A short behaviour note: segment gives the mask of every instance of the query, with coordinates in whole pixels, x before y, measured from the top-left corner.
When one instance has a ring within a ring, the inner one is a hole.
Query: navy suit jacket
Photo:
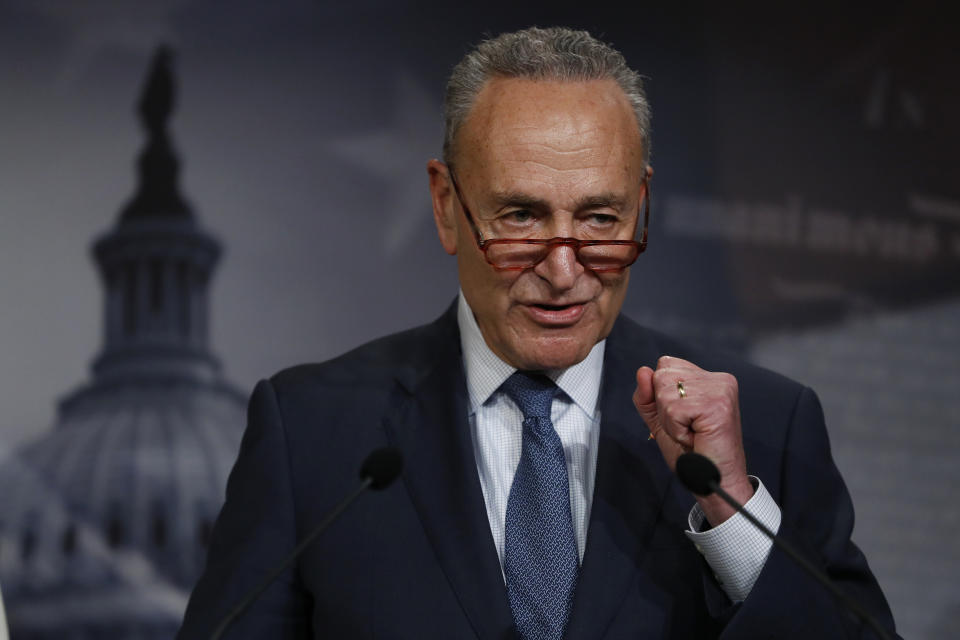
[[[437,322],[372,342],[332,361],[288,369],[257,385],[250,402],[248,427],[228,485],[226,502],[214,528],[205,572],[195,588],[178,638],[207,638],[218,620],[271,570],[358,481],[358,467],[370,450],[391,444],[402,451],[406,463],[401,478],[386,490],[366,495],[343,515],[228,631],[226,638],[475,638],[503,640],[517,637],[479,483],[468,422],[468,402],[454,305]],[[832,460],[820,406],[812,390],[748,364],[699,352],[620,317],[608,338],[603,373],[600,434],[595,489],[585,551],[566,638],[814,638],[861,637],[859,626],[818,586],[774,549],[747,600],[731,605],[704,560],[683,533],[693,498],[670,472],[632,404],[636,369],[666,354],[685,358],[704,368],[731,372],[739,381],[743,432],[749,472],[760,477],[783,511],[782,533],[892,630],[888,606],[860,551],[849,541],[854,517],[850,497]]]

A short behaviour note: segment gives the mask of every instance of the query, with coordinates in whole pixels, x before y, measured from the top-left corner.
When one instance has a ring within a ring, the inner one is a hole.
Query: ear
[[[427,170],[429,177],[429,185],[433,210],[433,214],[439,238],[446,252],[451,255],[455,255],[457,251],[457,236],[456,213],[454,202],[454,195],[446,165],[437,159],[431,159],[427,164]]]

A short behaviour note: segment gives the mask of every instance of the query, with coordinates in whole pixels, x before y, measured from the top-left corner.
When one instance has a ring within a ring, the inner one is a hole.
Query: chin
[[[525,370],[547,370],[564,369],[574,365],[586,358],[597,341],[590,341],[570,339],[563,340],[552,340],[546,341],[542,344],[534,344],[532,349],[528,348],[520,352],[518,360],[523,365],[518,368]]]

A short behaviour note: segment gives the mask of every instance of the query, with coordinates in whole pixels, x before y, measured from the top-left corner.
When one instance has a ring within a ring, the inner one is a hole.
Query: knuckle
[[[677,403],[672,402],[663,407],[663,412],[667,418],[670,423],[677,423],[680,421],[681,415],[680,409]]]
[[[722,396],[716,400],[715,406],[718,411],[724,415],[728,415],[732,413],[733,408],[732,404],[730,400],[727,396]]]
[[[653,382],[655,386],[658,390],[665,385],[670,383],[668,379],[669,373],[667,369],[659,368],[653,373]]]
[[[667,355],[663,355],[658,358],[657,363],[657,370],[668,367],[673,359],[672,357]]]
[[[722,380],[726,386],[734,392],[738,392],[738,382],[736,377],[729,373],[724,372],[719,374]]]

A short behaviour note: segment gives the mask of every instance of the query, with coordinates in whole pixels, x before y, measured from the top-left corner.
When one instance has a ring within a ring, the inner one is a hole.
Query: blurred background
[[[372,338],[434,319],[456,294],[455,265],[435,240],[424,163],[440,153],[442,87],[453,64],[481,37],[534,24],[578,26],[612,42],[645,77],[654,115],[652,209],[649,249],[634,266],[625,312],[646,325],[746,357],[812,386],[822,398],[835,456],[858,508],[855,536],[884,587],[903,637],[937,639],[960,634],[959,507],[952,489],[960,484],[960,173],[960,58],[951,21],[933,4],[777,9],[729,5],[509,3],[313,2],[0,0],[0,580],[13,638],[170,638],[184,608],[242,431],[245,399],[256,380],[294,363],[327,359]]]

